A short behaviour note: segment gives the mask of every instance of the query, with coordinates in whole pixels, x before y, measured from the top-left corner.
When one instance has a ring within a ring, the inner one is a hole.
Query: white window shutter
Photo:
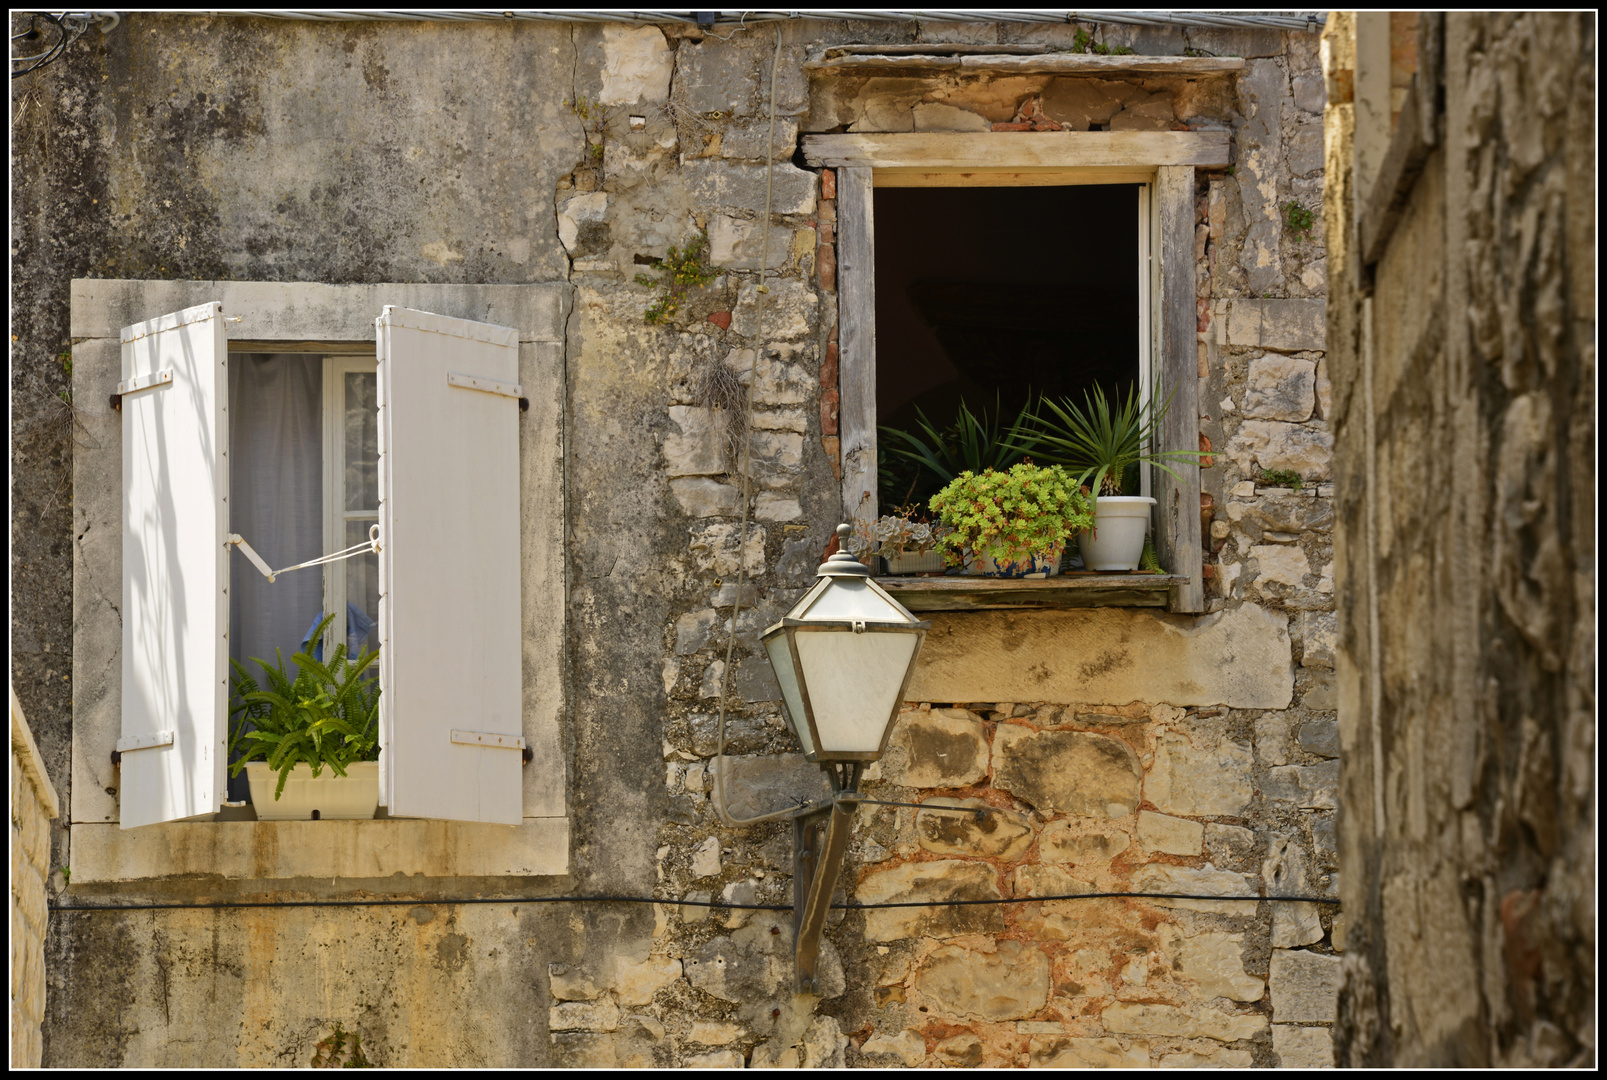
[[[380,506],[381,799],[392,816],[516,824],[522,820],[522,735],[518,398],[518,334],[513,329],[388,306],[377,321]]]
[[[122,669],[120,824],[123,829],[217,812],[225,793],[228,678],[227,538],[229,482],[227,396],[227,346],[220,303],[209,303],[124,328],[121,335],[123,484]]]

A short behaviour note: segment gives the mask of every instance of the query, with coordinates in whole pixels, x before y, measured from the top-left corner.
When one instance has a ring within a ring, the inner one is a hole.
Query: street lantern
[[[817,584],[761,639],[782,692],[785,714],[807,760],[819,764],[831,780],[833,795],[830,802],[803,807],[794,813],[794,867],[795,987],[799,992],[814,991],[819,944],[860,796],[857,790],[861,768],[882,755],[930,623],[918,620],[870,578],[870,570],[843,549],[819,566]],[[836,529],[841,543],[846,541],[852,528],[845,523]]]
[[[786,715],[808,761],[824,765],[871,762],[881,757],[930,622],[918,620],[869,577],[869,569],[842,549],[819,567],[817,583],[780,621],[768,629],[761,639],[781,689]],[[843,524],[836,531],[844,541],[851,526]]]

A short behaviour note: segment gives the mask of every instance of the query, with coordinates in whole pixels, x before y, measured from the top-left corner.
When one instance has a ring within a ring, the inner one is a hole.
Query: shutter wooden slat
[[[382,798],[392,816],[518,824],[522,819],[520,750],[511,742],[522,734],[518,400],[452,383],[449,374],[508,385],[518,384],[518,335],[511,329],[388,306],[378,321],[380,468],[380,641]],[[506,745],[452,739],[454,729],[512,737]]]
[[[227,348],[220,303],[210,303],[127,327],[122,331],[123,535],[122,673],[120,823],[123,829],[217,812],[225,793],[228,625],[226,548],[228,487]]]

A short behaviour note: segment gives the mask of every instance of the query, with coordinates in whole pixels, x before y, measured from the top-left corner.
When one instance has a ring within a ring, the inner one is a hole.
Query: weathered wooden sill
[[[1186,576],[1162,574],[1124,574],[1073,572],[1052,578],[1032,580],[947,577],[889,576],[874,579],[910,611],[969,611],[995,609],[1035,609],[1119,606],[1166,607],[1172,585],[1188,581]]]

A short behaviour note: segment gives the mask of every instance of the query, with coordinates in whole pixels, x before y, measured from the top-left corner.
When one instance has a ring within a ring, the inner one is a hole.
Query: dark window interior
[[[1008,423],[1032,393],[1071,397],[1079,403],[1096,382],[1109,394],[1125,393],[1138,374],[1139,318],[1137,185],[1092,186],[979,188],[876,188],[874,195],[877,396],[878,423],[916,432],[918,408],[939,429],[952,423],[962,399],[973,413],[994,412],[996,398]],[[886,476],[881,501],[888,508],[906,503],[906,491],[890,491]]]

